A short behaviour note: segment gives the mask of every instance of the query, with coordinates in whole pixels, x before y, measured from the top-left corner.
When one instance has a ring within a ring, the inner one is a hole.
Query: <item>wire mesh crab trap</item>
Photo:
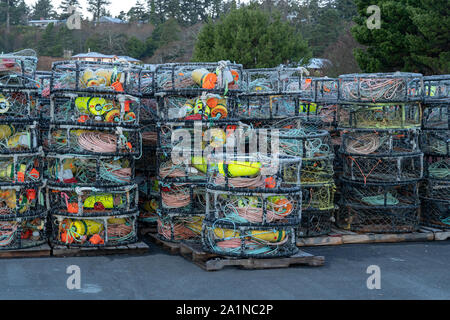
[[[424,86],[424,99],[425,103],[450,103],[450,75],[440,75],[436,76],[427,76],[423,78]]]
[[[6,124],[0,124],[0,154],[23,154],[38,153],[40,152],[39,137],[37,122],[15,120],[9,122]]]
[[[0,87],[5,86],[13,86],[23,88],[31,88],[29,87],[37,88],[37,84],[34,79],[38,60],[36,52],[31,49],[27,49],[13,53],[0,54]]]
[[[146,154],[146,155],[155,150],[158,142],[158,134],[156,124],[155,122],[146,120],[142,120],[144,121],[140,121],[141,126],[142,144],[142,145],[145,150],[142,151]]]
[[[450,177],[450,157],[440,157],[425,155],[426,177],[433,179],[440,180],[448,180]]]
[[[69,154],[79,156],[87,155],[104,156],[140,156],[141,152],[141,137],[138,129],[133,129],[118,127],[114,128],[110,127],[94,126],[62,125],[50,125],[49,129],[43,135],[44,140],[43,143],[44,151],[51,153],[64,154]]]
[[[438,156],[445,157],[450,157],[450,130],[423,130],[421,133],[421,148],[424,153],[428,155]]]
[[[367,155],[390,156],[397,156],[411,154],[420,152],[419,145],[419,131],[415,129],[379,129],[375,130],[371,129],[353,129],[351,130],[343,130],[341,135],[342,139],[341,152],[351,155]]]
[[[148,71],[143,71],[142,68],[126,63],[117,62],[113,63],[82,61],[62,61],[58,62],[54,62],[52,68],[53,75],[51,82],[50,89],[52,93],[71,92],[102,94],[127,94],[139,96],[141,93],[141,81],[143,76],[148,76]]]
[[[134,214],[138,209],[138,192],[137,185],[131,185],[120,187],[99,188],[87,187],[55,187],[50,184],[47,188],[47,205],[51,214],[77,217],[109,216],[113,215]]]
[[[423,98],[423,74],[395,72],[397,73],[383,73],[361,74],[348,74],[339,76],[339,102],[372,102],[374,103],[421,101]]]
[[[242,65],[232,63],[225,61],[221,61],[216,63],[176,63],[157,65],[154,75],[155,79],[155,95],[162,94],[200,94],[203,92],[208,92],[220,94],[234,94],[242,92],[245,88],[242,82],[243,76],[243,72]]]
[[[102,157],[82,156],[74,157],[71,155],[57,155],[51,154],[46,156],[46,177],[49,183],[59,186],[75,185],[79,187],[97,187],[108,186],[110,187],[128,185],[135,179],[135,160],[131,157]]]
[[[13,219],[17,217],[23,217],[34,216],[42,214],[45,210],[42,189],[42,183],[29,183],[20,185],[16,184],[4,185],[0,186],[0,218],[9,219]]]
[[[249,120],[254,121],[261,120],[280,119],[280,118],[297,116],[301,111],[307,114],[310,109],[303,105],[302,106],[298,95],[292,94],[264,95],[246,94],[244,95],[240,95],[235,106],[235,117],[242,120]]]
[[[157,175],[158,179],[167,182],[204,183],[206,183],[206,172],[207,166],[202,152],[197,152],[193,151],[189,152],[179,150],[182,155],[178,154],[176,149],[159,148],[157,152],[157,169],[158,167]]]
[[[63,92],[56,95],[52,95],[51,100],[50,117],[51,123],[56,124],[94,125],[101,124],[107,126],[136,127],[139,122],[139,116],[141,108],[140,99],[129,95],[99,95],[95,96],[86,94],[79,94]]]
[[[343,104],[338,107],[337,116],[337,123],[340,128],[380,129],[395,128],[421,128],[421,113],[420,104],[416,103],[404,104],[406,103],[388,104],[378,104],[357,104],[351,105],[347,104]]]
[[[46,225],[46,212],[32,216],[25,217],[5,218],[0,213],[0,251],[5,250],[15,250],[29,248],[39,246],[47,242]]]
[[[264,155],[260,153],[252,154],[230,154],[221,154],[213,155],[207,159],[207,186],[208,190],[230,191],[272,193],[273,192],[289,192],[298,189],[301,182],[300,177],[302,161],[301,157],[274,154],[268,155]]]
[[[421,197],[422,206],[421,211],[421,225],[437,228],[444,229],[450,229],[450,203],[449,198],[445,199],[433,199],[425,197]]]
[[[311,79],[303,77],[305,70],[301,68],[283,68],[261,69],[248,69],[244,70],[244,87],[246,94],[259,95],[282,94],[300,94],[307,97],[312,96],[312,92]]]
[[[288,193],[275,192],[271,193],[246,192],[232,191],[220,191],[207,189],[206,196],[206,219],[212,221],[224,219],[228,221],[232,221],[242,226],[249,226],[253,225],[264,226],[295,226],[300,223],[302,208],[302,191],[298,188]]]
[[[305,209],[302,210],[302,217],[301,222],[297,229],[298,237],[313,237],[317,236],[326,235],[331,232],[332,227],[334,220],[333,214],[334,212],[334,208],[331,210]]]
[[[137,241],[137,212],[132,215],[122,215],[98,217],[69,217],[62,215],[51,215],[50,218],[52,222],[52,230],[51,243],[58,245],[62,245],[70,247],[102,247],[126,245]]]
[[[169,215],[173,216],[186,215],[204,215],[206,207],[205,185],[181,183],[168,183],[159,181],[160,196],[159,201],[158,212],[160,216],[164,217]]]
[[[303,196],[302,205],[303,210],[334,210],[334,196],[336,189],[335,182],[332,180],[323,183],[315,184],[302,184],[301,188]]]
[[[156,122],[158,119],[158,104],[157,99],[152,97],[153,98],[142,98],[140,99],[141,105],[140,103],[141,108],[140,113],[140,123],[144,125],[147,124]]]
[[[17,119],[23,119],[29,121],[34,121],[39,119],[38,101],[39,95],[37,89],[20,89],[12,87],[5,87],[0,87],[0,122],[8,122]]]
[[[427,129],[434,130],[450,130],[450,102],[446,104],[440,104],[426,105],[423,111],[422,125],[422,129],[427,130]]]
[[[149,223],[155,223],[158,218],[157,212],[159,208],[159,198],[160,194],[158,182],[155,178],[150,178],[140,182],[139,184],[139,208],[140,210],[139,221]],[[139,182],[139,176],[137,180]]]
[[[0,185],[7,185],[13,183],[18,184],[16,185],[24,184],[41,182],[44,170],[42,160],[42,153],[38,153],[36,154],[24,154],[0,155]]]
[[[202,235],[202,244],[205,251],[211,252],[219,255],[237,257],[269,258],[278,257],[288,257],[297,253],[298,249],[296,246],[296,233],[294,227],[286,226],[271,227],[269,226],[243,226],[227,219],[220,219],[211,221],[203,220]]]
[[[426,196],[426,197],[434,199],[449,200],[450,198],[450,183],[448,178],[446,179],[438,179],[428,178],[423,180],[422,189],[422,195]]]
[[[339,80],[337,79],[325,77],[319,78],[312,78],[312,85],[314,89],[314,102],[321,104],[334,104],[338,102],[339,88]]]
[[[177,94],[165,95],[157,98],[157,116],[159,120],[164,121],[176,120],[191,121],[206,121],[210,122],[233,117],[235,105],[235,98],[217,94],[209,93],[198,94],[196,95],[183,95]]]
[[[191,241],[195,242],[200,240],[201,236],[202,224],[204,217],[203,215],[181,215],[179,216],[173,216],[159,217],[157,221],[157,227],[158,237],[162,240],[172,242]]]
[[[343,171],[342,176],[347,179],[352,181],[369,182],[399,182],[420,180],[423,176],[423,153],[414,153],[406,155],[389,157],[373,155],[352,155],[345,153],[340,154],[344,157],[343,164]]]
[[[365,207],[360,206],[356,207],[349,205],[342,205],[338,211],[337,219],[337,223],[341,228],[355,232],[366,233],[401,233],[418,231],[419,225],[419,217],[420,213],[419,206],[399,207],[388,207],[378,208],[369,206]]]

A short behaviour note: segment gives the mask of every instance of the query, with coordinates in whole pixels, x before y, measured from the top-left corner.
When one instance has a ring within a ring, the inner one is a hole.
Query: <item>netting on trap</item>
[[[131,157],[113,157],[107,158],[103,157],[81,156],[74,157],[70,155],[47,155],[46,160],[46,177],[49,183],[56,186],[66,186],[70,184],[82,187],[122,186],[130,184],[135,179],[135,160]]]
[[[37,84],[34,79],[38,60],[37,57],[36,52],[30,49],[26,49],[18,52],[5,54],[0,54],[0,87],[5,86],[13,86],[23,88],[37,88]]]
[[[341,152],[351,155],[396,156],[406,155],[420,152],[419,143],[419,131],[415,129],[379,129],[375,130],[371,129],[354,129],[352,130],[343,130],[341,137],[342,137]]]
[[[42,162],[42,153],[35,154],[6,155],[0,155],[0,185],[8,185],[13,183],[18,185],[41,182],[43,177],[44,168]]]
[[[422,74],[410,73],[403,73],[398,72],[394,73],[382,73],[360,74],[348,74],[339,76],[339,101],[343,102],[396,102],[421,101],[423,97],[423,78]]]
[[[157,99],[155,98],[141,98],[140,100],[141,104],[140,117],[140,123],[142,124],[146,124],[150,122],[154,123],[158,118],[158,113],[157,115],[158,110]]]
[[[244,70],[244,89],[246,94],[260,95],[279,94],[301,94],[306,97],[312,97],[312,93],[311,78],[304,78],[304,70],[300,68],[269,68],[267,69],[248,69]]]
[[[450,102],[446,104],[439,104],[425,105],[423,112],[422,125],[422,129],[427,130],[425,129],[438,130],[450,130]]]
[[[150,121],[144,120],[146,121],[141,121],[141,125],[142,145],[143,147],[149,150],[150,153],[153,148],[153,153],[158,143],[158,135],[156,123],[152,122],[154,121]]]
[[[14,120],[5,124],[0,124],[0,154],[23,154],[36,153],[40,152],[39,135],[36,122]]]
[[[0,213],[0,251],[5,250],[15,250],[29,248],[39,246],[47,242],[46,221],[46,212],[32,216],[17,218],[4,218]]]
[[[424,101],[427,103],[450,103],[450,75],[439,75],[435,76],[427,76],[423,78],[424,86]]]
[[[221,219],[210,221],[205,219],[203,223],[202,234],[202,244],[205,251],[225,256],[240,257],[268,258],[277,257],[288,257],[297,253],[298,249],[296,246],[296,232],[294,227],[288,226],[268,227],[260,226],[243,226],[227,219]]]
[[[84,94],[64,93],[58,93],[58,95],[52,95],[50,107],[50,122],[56,124],[75,124],[80,126],[85,125],[96,125],[101,124],[107,126],[136,127],[139,122],[140,111],[141,109],[140,99],[127,95],[98,95],[96,96]]]
[[[412,206],[404,208],[395,207],[380,209],[382,208],[373,208],[369,206],[362,208],[359,206],[355,208],[350,205],[342,205],[337,212],[337,223],[340,228],[360,233],[398,233],[413,232],[419,230],[419,221],[420,211],[419,206],[415,207]]]
[[[312,108],[308,108],[308,104],[301,105],[298,95],[289,94],[267,95],[245,94],[238,97],[235,109],[235,117],[242,120],[252,120],[250,121],[260,120],[281,119],[285,117],[291,117],[296,116],[303,110],[305,115],[314,114]]]
[[[192,151],[188,152],[184,151],[179,151],[183,154],[178,154],[176,150],[172,149],[160,148],[157,152],[157,176],[159,180],[166,182],[206,183],[206,175],[207,165],[202,152],[197,153]]]
[[[242,65],[223,61],[215,63],[174,63],[158,65],[155,71],[155,94],[171,94],[200,94],[203,92],[208,92],[220,94],[234,94],[242,92],[244,90]]]
[[[312,78],[312,80],[314,91],[314,102],[321,104],[325,103],[326,104],[334,104],[338,102],[339,88],[339,80],[334,78],[322,77],[320,78]]]
[[[423,180],[422,186],[422,190],[421,194],[426,197],[435,199],[448,200],[450,199],[450,183],[449,179],[438,179],[428,178]]]
[[[156,223],[159,217],[157,213],[159,201],[158,202],[158,197],[152,196],[146,196],[144,197],[140,196],[139,199],[139,210],[140,208],[139,216],[139,220],[140,222],[151,223]]]
[[[186,95],[175,94],[158,97],[157,102],[157,116],[160,121],[168,121],[172,120],[179,121],[215,121],[232,117],[235,106],[235,100],[234,98],[212,93],[197,93],[197,95]]]
[[[44,203],[44,199],[42,191],[42,183],[29,183],[20,185],[13,184],[0,186],[0,218],[5,219],[21,217],[35,216],[40,214],[45,210]]]
[[[137,211],[135,214],[100,217],[70,217],[62,215],[50,215],[52,226],[52,230],[51,243],[58,245],[64,245],[70,247],[102,247],[126,245],[137,241]]]
[[[412,103],[410,104],[366,104],[362,105],[358,104],[343,104],[338,107],[337,118],[337,123],[340,128],[371,129],[384,129],[393,128],[397,129],[410,128],[421,128],[421,113],[420,104],[416,103]]]
[[[450,229],[450,203],[449,198],[445,199],[434,199],[425,197],[421,197],[422,208],[421,209],[421,225],[435,228],[446,229]]]
[[[213,155],[207,159],[207,188],[211,190],[231,191],[268,193],[279,192],[283,192],[288,193],[297,191],[301,182],[300,176],[301,172],[302,160],[300,157],[276,154],[264,155],[259,153],[253,154],[231,154],[230,153]]]
[[[39,95],[37,89],[20,89],[12,87],[0,87],[0,122],[7,123],[12,120],[18,119],[22,119],[30,121],[37,120],[39,119],[38,101]]]
[[[47,190],[47,205],[51,214],[80,217],[110,216],[128,214],[132,214],[138,210],[138,190],[137,185],[131,185],[120,187],[106,187],[100,188],[71,186],[63,187],[59,187],[48,185]]]
[[[334,175],[334,155],[327,156],[310,158],[302,158],[301,181],[301,185],[306,184],[310,185],[326,183],[333,179]]]
[[[425,155],[425,176],[432,179],[441,180],[446,180],[450,179],[450,157],[440,157]]]
[[[206,197],[204,185],[199,184],[177,183],[166,183],[159,181],[160,196],[159,201],[158,212],[161,216],[200,215],[198,214],[204,215],[206,208]]]
[[[394,182],[413,181],[420,180],[423,176],[423,153],[416,153],[414,154],[401,156],[385,157],[372,156],[368,155],[361,156],[342,154],[344,158],[343,163],[343,172],[342,176],[347,179],[353,181],[381,183],[384,182]]]
[[[298,236],[299,238],[306,237],[313,237],[317,236],[326,235],[331,232],[331,229],[333,224],[334,218],[333,216],[334,208],[330,210],[304,209],[302,212],[302,217],[301,222],[297,230]]]
[[[158,236],[162,241],[176,242],[189,241],[193,242],[200,241],[201,236],[202,224],[204,216],[197,215],[189,215],[187,216],[165,217],[159,217],[157,220],[157,228]]]
[[[241,226],[249,226],[253,225],[264,226],[295,226],[300,223],[302,208],[302,193],[299,188],[297,191],[286,194],[278,192],[271,193],[245,192],[234,191],[232,192],[212,190],[206,190],[206,214],[205,218],[211,221],[216,220],[224,219],[235,222]]]
[[[143,82],[141,78],[149,74],[141,68],[127,63],[116,62],[112,63],[84,61],[61,61],[59,62],[54,62],[52,68],[53,75],[51,82],[50,90],[52,93],[63,92],[82,92],[94,94],[120,94],[141,95],[141,86]]]
[[[413,207],[420,205],[419,198],[419,188],[417,182],[409,183],[367,183],[350,181],[346,179],[342,179],[342,194],[341,203],[345,206],[350,206],[356,210],[359,206],[362,210],[370,207],[383,209],[390,207],[400,208]]]
[[[331,140],[329,132],[325,130],[316,130],[309,128],[300,128],[272,130],[270,134],[272,141],[277,138],[279,142],[278,150],[280,154],[292,156],[297,156],[306,159],[325,157],[329,157],[334,154],[331,148]],[[273,153],[277,147],[271,144]]]
[[[141,137],[138,129],[133,129],[118,127],[117,128],[96,126],[54,125],[51,125],[48,129],[44,130],[43,137],[43,146],[45,151],[51,153],[76,155],[117,156],[140,156],[141,152]]]
[[[336,189],[335,182],[332,180],[324,183],[316,184],[302,184],[301,188],[303,196],[302,201],[302,206],[303,210],[333,210],[335,205],[334,197]]]
[[[420,145],[422,150],[424,154],[436,156],[446,157],[450,157],[450,130],[422,130],[421,135],[421,141]]]

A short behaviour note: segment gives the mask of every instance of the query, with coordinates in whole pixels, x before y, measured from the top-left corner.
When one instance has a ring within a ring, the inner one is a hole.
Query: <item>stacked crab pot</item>
[[[37,109],[38,97],[38,86],[34,79],[37,62],[37,58],[24,52],[14,54],[0,55],[0,250],[17,250],[41,245],[47,241],[46,228],[46,215],[44,199],[42,191],[43,186],[42,177],[43,173],[42,154],[42,149],[39,144],[38,127],[39,114]]]
[[[422,124],[421,143],[421,147],[425,155],[425,178],[423,182],[421,193],[422,210],[421,215],[421,223],[425,226],[446,229],[450,229],[450,142],[450,75],[436,76],[424,77],[424,107]]]
[[[421,74],[401,73],[392,74],[357,74],[343,75],[339,77],[339,107],[337,119],[341,134],[342,143],[340,153],[343,162],[342,185],[338,223],[342,228],[358,232],[395,233],[416,231],[419,224],[419,206],[418,181],[423,177],[423,154],[419,147],[419,131],[421,123],[420,103],[423,92],[423,79]]]
[[[53,63],[53,74],[50,87],[50,119],[48,127],[44,133],[44,148],[46,152],[46,176],[47,180],[46,199],[52,225],[52,244],[58,245],[90,247],[91,246],[117,246],[137,241],[138,189],[135,179],[135,159],[141,156],[141,138],[139,130],[140,96],[142,79],[144,75],[141,68],[121,63],[95,63],[76,61],[65,61]]]

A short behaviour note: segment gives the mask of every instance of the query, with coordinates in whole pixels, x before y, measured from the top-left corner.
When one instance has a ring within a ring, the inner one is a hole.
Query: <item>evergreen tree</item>
[[[100,17],[107,14],[107,7],[112,3],[108,0],[88,0],[88,11],[93,13],[93,20],[98,23],[98,21]]]
[[[128,20],[128,21],[133,22],[142,22],[148,19],[148,15],[143,4],[139,1],[137,1],[136,5],[130,8],[130,9],[127,14]]]
[[[60,19],[62,19],[63,20],[68,18],[72,13],[69,13],[69,8],[72,7],[76,8],[80,8],[79,0],[62,0],[60,6],[58,7],[62,12],[60,15]]]
[[[38,20],[42,18],[45,19],[50,19],[55,18],[56,12],[55,14],[54,8],[50,0],[38,0],[35,4],[32,9],[32,19]]]

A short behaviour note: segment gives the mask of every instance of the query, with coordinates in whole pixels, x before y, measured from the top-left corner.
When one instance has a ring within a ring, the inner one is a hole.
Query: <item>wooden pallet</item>
[[[51,249],[49,245],[47,244],[42,244],[42,245],[35,247],[23,249],[15,250],[1,251],[0,249],[0,259],[15,258],[27,258],[46,257],[50,257],[51,255]]]
[[[188,260],[192,262],[207,271],[216,271],[221,270],[225,267],[230,266],[235,266],[240,268],[253,270],[258,269],[262,269],[285,268],[297,265],[316,266],[322,266],[325,262],[325,258],[322,256],[315,256],[301,250],[295,255],[290,257],[284,258],[256,259],[254,258],[241,258],[223,257],[213,253],[204,252],[200,244],[186,243],[180,243],[180,254]]]
[[[175,255],[180,253],[180,243],[176,243],[172,242],[164,241],[159,238],[157,233],[147,233],[147,237],[154,243],[158,245],[171,254]]]
[[[361,234],[346,230],[340,229],[332,229],[331,232],[324,236],[312,237],[298,238],[297,243],[297,247],[318,246],[338,245],[349,244],[385,243],[408,242],[435,241],[447,240],[450,236],[450,231],[446,231],[434,228],[422,227],[419,231],[410,233],[388,234],[377,234],[373,233]]]
[[[53,246],[52,251],[52,256],[58,257],[91,256],[114,255],[123,254],[136,255],[145,254],[149,252],[149,247],[146,243],[142,242],[138,242],[138,243],[112,247],[104,247],[100,248],[92,247],[87,247],[81,248],[58,245]]]

